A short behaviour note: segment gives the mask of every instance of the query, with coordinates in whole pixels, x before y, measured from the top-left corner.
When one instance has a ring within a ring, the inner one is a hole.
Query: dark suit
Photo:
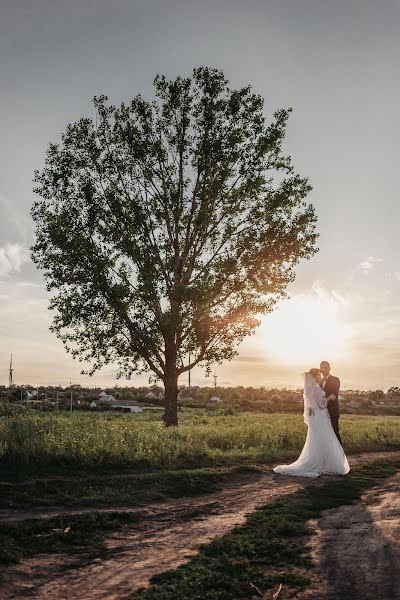
[[[339,430],[339,418],[340,414],[339,403],[338,399],[340,387],[340,379],[332,375],[329,375],[325,383],[324,391],[327,398],[331,395],[335,395],[335,399],[328,400],[327,407],[328,411],[330,415],[332,426],[337,437],[340,443],[342,444],[342,442]],[[322,388],[322,381],[321,386]]]

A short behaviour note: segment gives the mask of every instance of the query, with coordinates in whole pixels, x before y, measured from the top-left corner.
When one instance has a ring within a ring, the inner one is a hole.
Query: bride
[[[338,440],[332,427],[325,397],[325,393],[319,385],[321,378],[321,373],[319,369],[314,368],[303,374],[304,382],[304,420],[308,426],[307,438],[300,456],[294,463],[287,465],[279,465],[273,469],[275,473],[317,478],[320,474],[331,474],[344,475],[348,473],[350,469],[346,456],[341,445]]]

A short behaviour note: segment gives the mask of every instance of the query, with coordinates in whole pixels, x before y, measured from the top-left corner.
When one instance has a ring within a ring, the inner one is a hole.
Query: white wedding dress
[[[332,427],[324,392],[310,373],[304,373],[304,420],[308,426],[307,438],[299,458],[294,463],[287,465],[279,465],[273,469],[275,473],[315,478],[323,474],[346,475],[350,470],[347,458],[341,445],[338,440]]]

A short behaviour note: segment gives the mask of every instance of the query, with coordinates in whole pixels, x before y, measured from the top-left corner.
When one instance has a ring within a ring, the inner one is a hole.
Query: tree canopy
[[[150,381],[162,380],[166,394],[166,424],[177,424],[176,398],[178,376],[198,364],[207,367],[235,356],[240,342],[257,329],[260,315],[270,312],[294,279],[296,263],[316,253],[315,208],[304,200],[311,189],[307,179],[296,174],[289,157],[281,150],[290,109],[277,110],[267,124],[262,99],[250,86],[232,90],[222,71],[202,66],[193,70],[192,76],[169,81],[162,75],[154,79],[155,97],[149,101],[139,95],[117,107],[110,104],[106,96],[94,97],[95,116],[68,125],[59,142],[49,144],[43,170],[35,172],[35,190],[40,196],[31,209],[36,228],[36,240],[31,250],[34,262],[44,273],[51,296],[50,307],[54,312],[52,328],[73,356],[92,365],[82,373],[92,373],[109,363],[118,365],[118,376],[130,377],[135,373],[151,372]]]

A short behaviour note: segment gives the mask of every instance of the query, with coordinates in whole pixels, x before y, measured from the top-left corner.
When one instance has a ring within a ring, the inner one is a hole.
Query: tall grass
[[[204,411],[185,409],[181,411],[181,423],[179,428],[165,428],[159,414],[120,415],[75,413],[71,415],[57,414],[24,413],[0,417],[0,464],[11,466],[26,465],[74,465],[84,469],[106,466],[135,468],[139,470],[156,469],[190,468],[253,461],[273,462],[296,456],[303,446],[307,429],[299,415],[240,413],[236,415],[208,414]],[[346,415],[341,418],[341,428],[346,452],[352,452],[392,449],[400,449],[400,417],[355,417]]]

